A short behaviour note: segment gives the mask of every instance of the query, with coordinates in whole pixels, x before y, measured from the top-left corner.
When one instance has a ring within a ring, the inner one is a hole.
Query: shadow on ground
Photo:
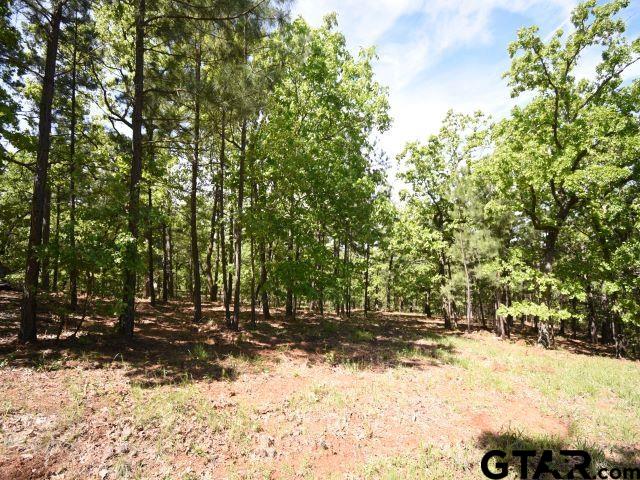
[[[46,370],[81,367],[86,368],[116,368],[126,364],[130,377],[141,386],[153,386],[206,378],[232,380],[238,376],[238,363],[243,362],[243,368],[266,361],[277,361],[283,355],[303,360],[309,364],[347,365],[355,368],[384,369],[397,366],[416,367],[456,362],[455,350],[448,338],[459,333],[445,332],[439,322],[420,316],[371,313],[366,319],[359,313],[348,319],[301,314],[295,319],[285,318],[281,312],[274,312],[273,318],[266,321],[260,317],[255,326],[249,323],[249,311],[241,314],[241,332],[230,332],[224,326],[224,310],[217,304],[204,304],[205,321],[199,325],[191,322],[191,304],[179,301],[153,306],[145,302],[139,303],[135,338],[123,339],[114,334],[115,320],[108,302],[94,302],[78,338],[69,338],[77,320],[70,320],[59,341],[55,337],[60,325],[50,307],[40,318],[40,341],[35,345],[19,345],[16,336],[19,318],[19,298],[17,294],[3,292],[0,296],[0,363]]]

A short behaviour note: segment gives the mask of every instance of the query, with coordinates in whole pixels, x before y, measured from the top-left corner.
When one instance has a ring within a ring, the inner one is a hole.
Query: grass
[[[217,478],[245,478],[472,479],[483,478],[478,463],[487,449],[546,448],[583,448],[591,452],[597,467],[628,461],[638,452],[637,433],[640,429],[640,370],[637,363],[544,349],[497,339],[489,333],[448,334],[421,319],[379,315],[368,320],[356,316],[342,320],[309,316],[292,323],[276,318],[236,337],[205,331],[193,334],[185,348],[137,355],[123,348],[121,354],[98,355],[99,342],[61,356],[30,350],[30,362],[0,360],[0,393],[7,394],[0,401],[0,432],[26,449],[47,452],[62,445],[65,450],[89,452],[67,461],[67,469],[89,477],[94,466],[82,464],[84,458],[102,458],[104,449],[114,448],[115,454],[96,467],[109,470],[109,478],[150,478],[160,470],[170,478]],[[272,438],[275,455],[261,456],[264,437]],[[117,450],[124,440],[131,450]],[[138,333],[144,340],[145,322]],[[55,395],[64,401],[45,401]],[[32,429],[32,436],[21,436]]]
[[[191,435],[191,431],[205,432],[209,436],[221,435],[238,449],[242,450],[248,446],[252,433],[260,431],[261,427],[254,410],[247,405],[239,405],[233,409],[220,409],[212,400],[202,393],[194,382],[176,386],[166,386],[151,388],[133,387],[131,391],[133,402],[133,416],[134,426],[142,430],[159,429],[156,445],[160,452],[169,452],[181,441],[188,443],[187,450],[196,455],[201,456],[207,452],[207,446],[198,443],[203,435]]]
[[[445,449],[434,446],[424,446],[416,453],[382,457],[368,462],[361,470],[358,477],[368,480],[402,480],[406,479],[425,480],[433,480],[454,478],[459,479],[475,479],[482,478],[476,466],[477,451],[467,446],[454,446]]]
[[[296,393],[289,398],[287,404],[288,408],[300,413],[308,413],[316,409],[340,409],[345,407],[350,400],[348,393],[324,384],[315,384],[310,389]]]
[[[370,342],[376,337],[372,332],[358,328],[352,331],[351,337],[352,341],[357,342]]]
[[[86,381],[80,383],[72,380],[67,382],[67,389],[69,400],[64,406],[62,412],[60,426],[62,429],[67,430],[81,422],[84,417],[86,409],[85,401],[90,384]]]
[[[475,339],[457,338],[452,341],[464,356],[476,361],[468,361],[465,370],[464,383],[477,388],[493,389],[505,393],[512,393],[517,390],[537,391],[543,398],[545,410],[574,422],[573,430],[576,437],[604,440],[613,443],[634,443],[637,439],[637,433],[640,429],[640,372],[637,363],[602,357],[578,355],[563,351],[547,351],[537,348],[500,342],[496,345]]]
[[[198,343],[189,351],[191,358],[195,360],[204,362],[209,359],[209,352],[204,344]]]

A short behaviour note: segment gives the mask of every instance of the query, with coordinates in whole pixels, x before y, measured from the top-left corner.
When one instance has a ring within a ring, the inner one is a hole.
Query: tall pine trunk
[[[263,316],[265,320],[270,319],[271,317],[269,306],[269,298],[268,293],[266,289],[267,275],[266,258],[266,247],[264,239],[261,239],[259,243],[260,255],[260,267],[261,271],[260,276],[261,300],[263,312]]]
[[[463,240],[461,234],[459,238],[459,243],[465,278],[466,303],[467,331],[470,332],[473,318],[472,292],[471,281],[467,258]]]
[[[238,178],[237,207],[237,212],[234,227],[234,241],[235,253],[234,257],[235,273],[233,321],[231,325],[232,329],[237,330],[239,326],[240,306],[241,270],[242,242],[242,218],[244,194],[245,168],[247,136],[247,122],[243,119],[241,130],[241,139]]]
[[[18,339],[22,342],[36,341],[37,337],[36,306],[38,281],[40,266],[38,255],[42,240],[42,228],[45,197],[48,178],[51,125],[52,121],[52,110],[61,19],[64,1],[59,1],[54,4],[51,16],[46,48],[45,65],[39,109],[38,143],[31,209],[30,228],[26,257],[26,267],[21,308],[21,321]]]
[[[253,236],[250,241],[251,279],[250,285],[251,293],[251,322],[254,326],[256,323],[256,297],[255,274],[255,241]]]
[[[389,311],[391,310],[391,293],[392,273],[393,269],[394,255],[391,251],[389,258],[388,267],[388,271],[386,285],[386,310]]]
[[[227,271],[227,285],[225,311],[227,326],[232,328],[233,319],[231,313],[231,307],[233,292],[233,270],[228,268]],[[226,261],[228,265],[232,265],[234,262],[234,243],[233,239],[234,227],[234,213],[231,205],[229,224],[229,235],[228,240],[229,244],[228,253],[228,257]]]
[[[168,288],[169,282],[169,258],[168,251],[169,251],[167,226],[166,222],[162,222],[162,245],[163,249],[162,251],[163,255],[162,266],[162,300],[165,304],[168,300],[169,296]]]
[[[199,256],[197,230],[197,183],[199,164],[200,132],[200,97],[199,93],[201,69],[201,46],[197,43],[195,55],[196,62],[195,69],[195,91],[194,134],[193,156],[191,178],[190,211],[190,226],[193,286],[194,322],[200,322],[202,317],[201,296],[200,261]]]
[[[218,206],[217,202],[218,198],[218,185],[214,177],[213,184],[215,185],[213,195],[214,201],[211,216],[209,239],[205,264],[209,293],[209,298],[211,302],[216,301],[217,295],[217,271],[214,279],[213,255],[215,250],[216,256],[216,270],[218,266],[218,246],[219,242],[216,242],[217,220],[217,216]]]
[[[76,160],[75,156],[76,150],[76,130],[77,118],[76,114],[77,66],[77,18],[74,18],[74,25],[72,63],[71,88],[70,142],[69,145],[69,245],[71,256],[71,261],[69,266],[70,302],[70,309],[74,312],[77,310],[78,300],[77,292],[78,272],[76,261],[76,238],[75,234],[76,222]]]
[[[176,291],[175,288],[176,282],[174,273],[174,265],[173,244],[173,240],[172,227],[168,225],[168,237],[167,235],[168,243],[168,298],[175,298]]]
[[[256,305],[257,301],[256,280],[256,267],[255,256],[256,252],[255,243],[255,235],[252,233],[250,240],[250,255],[251,277],[251,282],[250,286],[251,292],[251,321],[252,325],[256,325]],[[257,185],[254,180],[252,183],[250,202],[250,208],[253,213],[257,199]],[[252,163],[252,178],[255,178],[254,167]]]
[[[50,183],[46,187],[43,219],[42,236],[42,245],[44,248],[44,255],[42,259],[42,277],[41,282],[42,290],[46,292],[50,292],[50,244],[51,222],[51,205],[52,193]]]
[[[226,126],[225,122],[226,118],[226,112],[222,110],[221,127],[220,160],[219,195],[218,201],[219,207],[219,235],[222,279],[223,287],[223,302],[225,309],[225,319],[228,325],[230,320],[229,299],[228,293],[230,287],[227,278],[227,259],[225,231],[224,212],[224,173],[226,158],[225,159],[226,151]]]
[[[446,329],[452,329],[451,316],[451,309],[450,300],[443,293],[442,298],[443,311],[444,319],[444,325]],[[441,284],[442,291],[446,285],[446,267],[445,262],[444,251],[441,251],[438,267]]]
[[[128,227],[131,239],[127,245],[124,272],[124,289],[123,296],[124,310],[119,317],[119,332],[126,336],[133,336],[135,315],[136,275],[136,266],[138,262],[138,236],[140,189],[140,183],[142,175],[143,150],[142,139],[144,88],[144,52],[146,4],[144,0],[138,0],[135,25],[135,63],[134,86],[134,98],[132,116],[132,159],[130,175],[128,221]]]
[[[152,216],[152,187],[150,182],[148,188],[148,203],[147,226],[147,277],[148,275],[147,281],[150,304],[155,305],[156,301],[156,297],[154,281],[154,262],[153,239]],[[149,137],[151,139],[151,133]]]
[[[60,230],[61,200],[60,189],[59,185],[56,189],[56,208],[55,223],[54,246],[55,247],[53,259],[53,271],[52,290],[56,292],[58,288],[59,274],[59,248],[60,244],[59,240],[60,236]]]
[[[370,306],[369,305],[369,274],[370,252],[370,245],[368,242],[366,246],[365,256],[365,260],[366,268],[365,266],[364,289],[364,316],[366,317],[369,311]]]

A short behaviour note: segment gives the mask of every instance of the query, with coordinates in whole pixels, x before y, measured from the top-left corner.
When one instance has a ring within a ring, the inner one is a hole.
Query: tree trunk
[[[48,179],[50,140],[52,117],[52,104],[53,100],[56,70],[56,64],[63,5],[64,1],[58,1],[53,7],[47,41],[44,75],[42,81],[42,90],[39,107],[38,142],[31,210],[30,229],[26,257],[26,267],[21,308],[21,321],[18,339],[22,342],[28,342],[37,340],[36,304],[40,264],[38,256],[42,238],[42,228],[46,190]]]
[[[295,321],[297,316],[297,312],[300,302],[298,297],[296,293],[293,298],[293,318]],[[296,241],[295,250],[295,261],[296,265],[299,265],[300,257],[300,246]]]
[[[350,245],[351,239],[350,234],[345,242],[344,259],[345,270],[347,278],[344,301],[346,308],[346,314],[348,318],[351,316],[351,269],[349,264],[350,262]]]
[[[253,236],[250,241],[250,248],[251,270],[251,281],[250,285],[251,293],[251,321],[252,325],[256,325],[256,297],[255,274],[255,260],[254,256],[255,250],[255,244]]]
[[[147,255],[148,277],[147,281],[150,304],[155,306],[156,302],[156,298],[154,280],[154,263],[153,240],[152,217],[152,190],[151,183],[148,184],[148,202],[147,225]],[[151,142],[152,136],[150,132],[149,138]]]
[[[213,258],[214,250],[216,250],[216,269],[218,260],[217,245],[220,242],[216,242],[217,220],[217,212],[218,186],[214,178],[213,182],[216,186],[214,190],[214,202],[212,210],[210,227],[209,242],[206,258],[206,273],[209,290],[209,298],[211,302],[216,301],[217,295],[217,271],[216,276],[214,280],[213,269]]]
[[[482,288],[478,293],[479,308],[481,317],[481,321],[484,329],[487,327],[484,309],[482,295]]]
[[[591,343],[596,344],[598,340],[597,333],[597,329],[596,314],[593,296],[593,292],[590,283],[587,287],[587,298],[588,316],[589,332],[589,336]]]
[[[229,298],[228,292],[230,287],[227,278],[227,259],[225,231],[224,212],[224,171],[226,158],[225,157],[226,140],[225,133],[226,126],[225,124],[226,114],[224,110],[222,111],[221,126],[220,160],[219,195],[218,201],[219,207],[219,220],[220,218],[219,232],[220,251],[223,288],[223,301],[225,309],[225,318],[228,325],[230,321]]]
[[[226,315],[227,325],[229,328],[233,328],[233,319],[231,315],[231,307],[233,291],[233,272],[231,269],[227,269],[227,285],[228,285],[226,301]],[[234,262],[234,241],[233,237],[234,229],[234,213],[232,207],[230,213],[229,237],[228,239],[229,243],[227,263],[231,266]]]
[[[340,248],[338,240],[334,238],[333,245],[334,269],[334,278],[339,279],[339,256]],[[340,315],[340,309],[341,299],[337,291],[334,298],[336,315]]]
[[[555,258],[555,249],[559,233],[559,229],[554,229],[547,232],[545,238],[544,251],[542,267],[543,273],[547,275],[551,275]],[[552,347],[555,345],[555,341],[553,329],[553,324],[544,321],[539,325],[538,334],[538,342],[546,347]],[[550,282],[546,288],[544,295],[544,301],[548,308],[552,309],[552,292]]]
[[[194,145],[191,178],[190,211],[190,226],[191,248],[193,280],[193,296],[194,312],[193,321],[197,323],[201,321],[202,317],[201,296],[200,263],[198,246],[197,223],[197,183],[199,164],[200,132],[200,97],[199,93],[201,70],[201,54],[200,45],[197,43],[195,54],[196,61],[195,70],[195,86],[196,90],[195,95],[194,130]]]
[[[242,241],[242,222],[244,194],[245,167],[247,135],[247,121],[243,119],[241,130],[241,139],[238,176],[237,209],[236,218],[234,227],[235,267],[234,305],[232,329],[237,331],[239,327],[240,305],[241,271]]]
[[[389,311],[391,310],[391,292],[392,272],[394,259],[394,255],[391,251],[389,258],[388,268],[388,272],[386,286],[386,310]]]
[[[466,306],[467,328],[467,332],[471,332],[471,325],[473,318],[472,291],[471,288],[471,282],[466,255],[466,251],[464,247],[464,243],[461,235],[459,241],[465,278],[466,298]]]
[[[292,280],[290,277],[287,284],[286,299],[285,310],[285,314],[288,318],[293,316],[293,295]],[[287,257],[290,263],[292,263],[293,257],[293,232],[294,231],[290,230],[289,235],[287,251]]]
[[[172,227],[168,226],[168,282],[168,298],[175,298],[175,286],[174,275],[173,252],[173,242]]]
[[[169,270],[169,262],[168,249],[169,251],[167,228],[166,222],[162,222],[162,237],[163,253],[162,270],[163,274],[162,279],[162,300],[165,304],[168,300]]]
[[[61,203],[60,187],[58,186],[56,189],[56,209],[55,222],[54,249],[53,264],[53,278],[52,289],[57,292],[58,287],[59,275],[59,250],[60,244],[59,240],[60,234],[60,225]]]
[[[213,301],[217,301],[219,288],[218,283],[219,278],[220,262],[220,243],[219,239],[216,243],[216,252],[214,272],[213,281],[213,286],[212,293]]]
[[[140,183],[142,172],[143,153],[142,134],[144,95],[144,59],[145,21],[146,7],[145,0],[138,0],[135,24],[135,55],[134,98],[132,116],[132,159],[130,177],[128,223],[129,232],[132,240],[127,244],[124,272],[124,281],[123,296],[124,310],[119,317],[119,332],[126,336],[132,336],[134,331],[136,282],[136,266],[138,262],[138,232]]]
[[[72,57],[71,102],[69,157],[69,246],[71,254],[71,261],[69,267],[70,297],[70,307],[71,311],[76,312],[78,303],[77,290],[78,274],[76,254],[76,239],[75,235],[76,219],[76,160],[75,156],[76,144],[76,130],[77,118],[76,114],[77,66],[77,30],[78,32],[77,18],[74,18],[73,50]]]
[[[496,331],[496,335],[500,337],[503,341],[507,336],[507,330],[505,321],[504,316],[498,314],[497,311],[501,303],[500,298],[500,290],[496,290],[496,295],[495,301],[496,319],[495,325]]]
[[[369,287],[369,274],[370,252],[370,244],[368,243],[366,244],[365,259],[365,267],[364,290],[364,316],[366,317],[369,311],[369,297],[368,293]]]
[[[45,249],[43,258],[42,259],[42,278],[41,283],[43,291],[48,292],[50,291],[50,270],[49,266],[50,262],[50,244],[51,222],[51,205],[52,193],[50,183],[46,187],[44,209],[43,219],[42,244]]]
[[[318,290],[318,305],[320,314],[323,319],[324,317],[324,283],[322,280]],[[324,248],[326,246],[326,242],[324,230],[324,224],[319,233],[319,241]],[[317,269],[320,274],[322,273],[322,265],[318,263]]]
[[[431,300],[431,292],[429,288],[426,293],[424,303],[423,313],[428,317],[432,317]]]
[[[290,226],[288,234],[287,255],[287,260],[290,266],[293,264],[294,236],[293,228],[294,216],[293,214],[294,200],[293,194],[289,198],[289,218]],[[293,317],[293,284],[292,286],[293,279],[290,277],[287,282],[286,300],[285,309],[285,317]]]
[[[266,289],[267,276],[266,259],[266,248],[265,244],[264,239],[261,239],[259,249],[260,247],[260,265],[261,271],[260,275],[261,295],[261,300],[263,312],[263,316],[265,320],[270,319],[271,317],[269,306],[269,300],[268,293]]]
[[[193,301],[193,290],[194,292],[193,283],[193,260],[191,255],[189,255],[189,259],[186,265],[187,269],[186,288],[188,296]]]
[[[256,283],[255,246],[255,235],[252,233],[250,240],[250,254],[251,276],[251,283],[250,287],[251,291],[251,322],[255,327],[256,321],[256,306],[257,298]],[[250,202],[250,208],[253,213],[257,199],[257,186],[254,179],[252,183]],[[254,166],[252,162],[252,177],[255,178],[254,170]]]
[[[451,313],[450,302],[447,297],[443,294],[442,298],[444,321],[444,325],[445,329],[451,329]],[[438,266],[441,285],[441,288],[444,289],[446,282],[446,267],[444,257],[444,252],[441,253]]]

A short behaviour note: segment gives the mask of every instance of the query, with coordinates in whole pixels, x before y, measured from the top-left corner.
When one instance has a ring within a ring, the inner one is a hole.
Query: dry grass
[[[185,304],[152,308],[142,305],[143,323],[133,344],[110,337],[107,317],[94,316],[87,324],[90,331],[76,343],[44,341],[38,348],[18,348],[10,337],[1,338],[0,381],[0,470],[19,480],[39,471],[43,478],[181,478],[303,478],[422,479],[483,478],[478,467],[481,456],[489,448],[586,448],[599,465],[630,464],[640,461],[637,433],[640,429],[640,369],[638,363],[578,354],[567,350],[544,351],[523,341],[504,342],[485,332],[466,334],[445,332],[439,323],[419,316],[383,315],[345,320],[307,316],[293,323],[280,317],[237,335],[223,330],[220,310],[207,309],[211,322],[197,328],[189,324]]]

